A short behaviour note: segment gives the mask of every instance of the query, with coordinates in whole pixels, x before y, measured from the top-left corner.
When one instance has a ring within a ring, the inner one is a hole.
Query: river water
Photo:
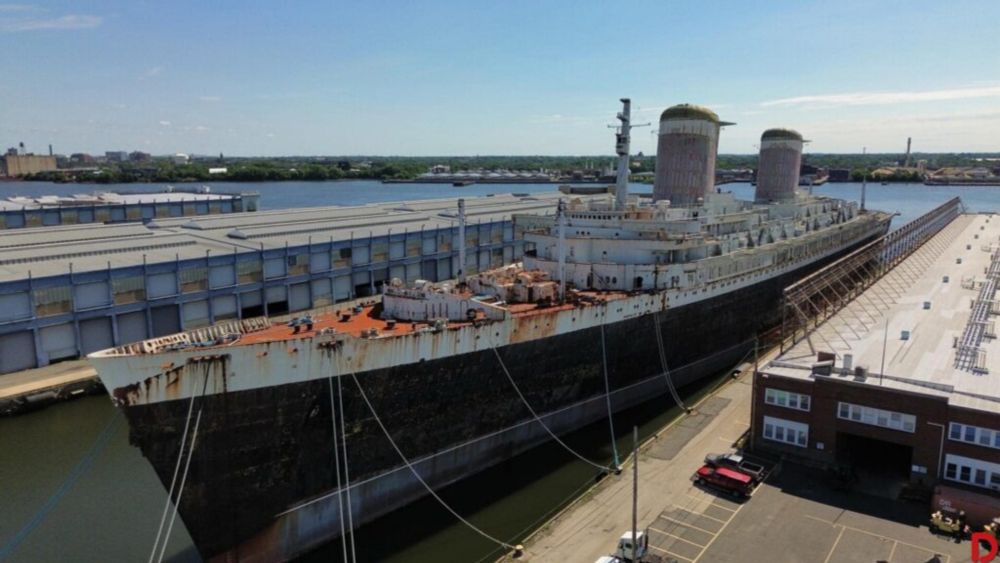
[[[0,419],[0,562],[7,553],[10,561],[147,561],[164,506],[166,492],[136,448],[129,446],[126,424],[103,395],[66,403],[20,417]],[[594,470],[555,444],[546,444],[441,491],[441,495],[459,513],[493,535],[515,544],[595,481]],[[360,529],[354,537],[359,561],[430,562],[493,560],[501,551],[457,521],[429,497]],[[476,185],[457,189],[449,185],[393,184],[366,181],[211,184],[213,192],[259,191],[263,210],[322,205],[344,205],[461,195],[471,196],[511,192],[538,193],[556,189],[551,185]],[[960,196],[970,211],[1000,211],[1000,189],[985,187],[932,187],[895,184],[886,186],[868,184],[867,207],[900,213],[894,222],[897,227],[955,196]],[[636,424],[645,438],[680,412],[667,396],[615,416],[619,452],[631,448],[630,428]],[[602,421],[569,435],[565,440],[589,459],[605,462],[612,456],[607,423]],[[93,187],[39,183],[0,183],[0,195],[64,195],[92,191]],[[167,560],[198,562],[199,558],[179,519],[166,546]],[[816,193],[857,200],[860,196],[860,184],[832,184],[815,188]],[[307,561],[340,561],[341,547],[335,542],[303,558]],[[726,377],[724,373],[684,392],[686,401],[694,402]],[[102,191],[158,191],[163,185],[98,185]],[[742,198],[752,197],[753,188],[746,183],[722,186]],[[107,446],[93,453],[92,446],[111,421]],[[76,467],[80,478],[71,488],[59,488]],[[634,184],[632,191],[651,192],[650,185]]]

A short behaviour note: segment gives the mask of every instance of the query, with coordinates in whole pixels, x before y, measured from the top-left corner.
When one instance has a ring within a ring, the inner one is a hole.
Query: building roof
[[[0,230],[0,283],[26,279],[30,273],[35,278],[130,266],[199,258],[211,255],[257,251],[332,241],[340,241],[455,226],[457,222],[457,198],[392,202],[346,207],[320,207],[246,213],[156,219],[148,225],[129,223],[106,225],[86,225]],[[511,194],[466,198],[467,224],[507,220],[515,213],[553,213],[560,194],[554,190],[552,194],[521,196]],[[233,231],[238,231],[242,237],[229,237]]]
[[[881,386],[907,392],[946,398],[953,406],[993,412],[1000,411],[1000,341],[988,337],[996,315],[990,315],[976,344],[980,350],[979,370],[966,365],[956,367],[957,344],[967,338],[967,328],[975,323],[972,305],[981,298],[988,271],[1000,272],[1000,216],[983,215],[961,215],[885,277],[820,326],[811,336],[811,345],[818,351],[835,351],[838,356],[833,376],[814,375],[811,368],[817,357],[804,339],[760,371],[765,374],[808,380],[823,378],[852,384]],[[868,376],[864,379],[842,369],[846,354],[851,354],[854,366],[868,367]]]
[[[761,141],[770,140],[786,140],[803,141],[802,135],[793,129],[783,128],[771,128],[764,131],[761,137]]]

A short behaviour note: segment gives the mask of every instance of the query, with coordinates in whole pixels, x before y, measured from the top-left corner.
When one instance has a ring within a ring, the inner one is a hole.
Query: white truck
[[[597,559],[595,563],[617,563],[638,562],[648,553],[648,533],[644,531],[635,531],[636,545],[633,551],[632,538],[632,531],[627,531],[620,537],[615,554],[610,556],[603,556]]]

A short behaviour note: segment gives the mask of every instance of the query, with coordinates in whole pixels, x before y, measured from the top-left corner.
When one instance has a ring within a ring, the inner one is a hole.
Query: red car
[[[750,497],[754,487],[754,482],[752,477],[738,471],[724,467],[713,467],[709,465],[705,465],[697,471],[695,477],[697,482],[702,485],[707,485],[728,493],[734,496],[746,498]]]

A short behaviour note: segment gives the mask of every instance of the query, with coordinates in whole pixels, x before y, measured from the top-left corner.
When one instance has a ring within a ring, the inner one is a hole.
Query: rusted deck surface
[[[304,325],[300,325],[298,331],[284,323],[274,325],[264,330],[244,334],[234,346],[302,339],[314,336],[324,329],[329,328],[336,330],[338,334],[346,334],[357,337],[372,329],[376,329],[379,336],[405,335],[430,326],[427,322],[412,322],[397,321],[393,329],[388,329],[388,321],[379,318],[380,304],[370,304],[363,307],[362,313],[355,314],[348,309],[313,316],[313,329],[308,331]],[[515,317],[539,315],[553,313],[591,304],[584,301],[541,307],[536,303],[515,303],[504,307]],[[597,292],[587,291],[579,294],[597,302],[607,302],[627,297],[625,292]],[[456,328],[470,325],[469,321],[449,321],[448,328]],[[344,322],[339,314],[351,313],[350,318]]]

